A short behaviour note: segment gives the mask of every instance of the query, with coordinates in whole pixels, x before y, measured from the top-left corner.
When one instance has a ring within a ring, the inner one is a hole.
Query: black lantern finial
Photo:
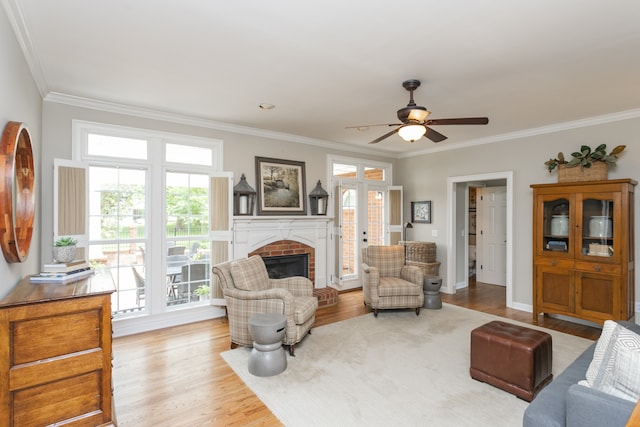
[[[328,206],[328,193],[322,188],[320,179],[317,184],[313,191],[309,192],[309,196],[311,215],[326,215]]]
[[[241,176],[240,181],[234,188],[234,215],[253,215],[254,205],[256,194],[256,192],[246,181],[244,172]]]

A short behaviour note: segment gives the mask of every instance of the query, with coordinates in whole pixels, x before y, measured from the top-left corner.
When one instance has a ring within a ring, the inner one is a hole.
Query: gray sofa
[[[581,380],[585,379],[587,370],[591,362],[596,344],[590,346],[570,365],[537,395],[525,411],[523,421],[523,427],[600,427],[605,426],[610,427],[625,426],[635,406],[634,402],[623,399],[577,384]],[[640,334],[640,326],[630,322],[618,322],[622,325],[635,332]]]

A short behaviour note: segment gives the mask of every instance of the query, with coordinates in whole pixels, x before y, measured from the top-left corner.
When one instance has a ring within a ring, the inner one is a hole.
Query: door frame
[[[506,234],[507,238],[506,249],[506,306],[514,308],[513,295],[513,214],[514,209],[513,204],[513,171],[506,171],[491,173],[451,177],[447,177],[447,217],[449,219],[447,230],[447,270],[446,283],[443,283],[442,291],[446,293],[455,294],[456,290],[456,266],[458,262],[457,256],[456,237],[457,221],[459,210],[466,211],[463,219],[466,215],[468,200],[461,206],[456,203],[457,195],[457,184],[463,183],[494,180],[506,180]],[[463,260],[466,266],[469,260]]]

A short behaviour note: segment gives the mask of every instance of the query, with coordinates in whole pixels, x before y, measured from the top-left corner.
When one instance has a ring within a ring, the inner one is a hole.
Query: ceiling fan
[[[403,87],[410,92],[410,100],[406,107],[402,108],[397,111],[397,116],[401,123],[374,125],[370,126],[398,126],[397,128],[373,140],[368,144],[375,144],[397,133],[407,142],[414,142],[425,136],[435,143],[448,139],[447,137],[431,128],[430,126],[439,125],[484,125],[488,124],[489,119],[485,117],[434,119],[426,119],[430,112],[425,107],[416,105],[413,98],[413,91],[419,87],[421,83],[419,80],[411,79],[402,83]],[[369,126],[352,126],[346,128],[361,128]]]

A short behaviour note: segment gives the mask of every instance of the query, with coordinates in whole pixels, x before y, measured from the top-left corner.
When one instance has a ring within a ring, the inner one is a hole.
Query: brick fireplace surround
[[[308,278],[315,283],[315,250],[305,244],[289,240],[280,240],[264,246],[248,254],[248,256],[259,255],[263,257],[309,254]],[[319,307],[336,305],[338,301],[338,293],[336,289],[329,287],[323,288],[314,288],[314,294],[318,299],[318,303]]]
[[[269,257],[289,255],[296,255],[307,254],[309,255],[308,278],[315,283],[315,249],[305,244],[289,240],[280,240],[261,247],[249,253],[248,256],[259,255],[264,258]]]
[[[274,256],[308,254],[309,258],[308,273],[309,278],[314,284],[314,295],[318,297],[319,306],[328,306],[337,303],[338,295],[337,290],[328,286],[329,276],[327,258],[328,250],[327,241],[329,222],[327,217],[313,216],[302,216],[298,217],[234,217],[234,259],[258,255],[265,257]]]

